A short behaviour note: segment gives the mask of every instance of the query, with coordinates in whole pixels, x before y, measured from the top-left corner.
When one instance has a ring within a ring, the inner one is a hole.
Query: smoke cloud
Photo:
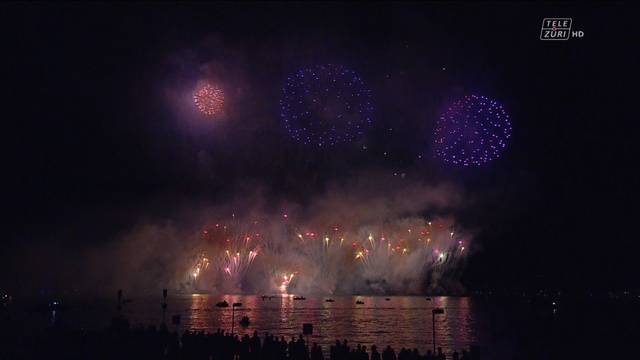
[[[150,291],[165,287],[182,292],[245,293],[268,294],[283,292],[301,294],[379,294],[458,293],[463,291],[459,280],[471,235],[456,225],[454,215],[462,201],[461,190],[447,184],[433,185],[378,173],[370,172],[339,183],[330,184],[322,193],[297,202],[279,199],[259,189],[252,193],[244,192],[222,205],[208,205],[181,210],[175,217],[141,222],[105,247],[91,250],[89,269],[97,274],[103,288],[125,288],[132,293]]]

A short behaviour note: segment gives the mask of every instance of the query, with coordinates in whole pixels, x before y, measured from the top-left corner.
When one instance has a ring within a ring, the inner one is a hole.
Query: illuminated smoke
[[[300,203],[264,197],[261,191],[247,192],[216,206],[195,209],[188,207],[179,212],[182,216],[169,220],[154,221],[131,230],[114,250],[97,249],[90,263],[100,275],[104,265],[99,259],[115,259],[109,279],[101,280],[103,284],[141,291],[166,287],[186,292],[270,294],[417,294],[427,292],[460,293],[462,289],[459,279],[471,249],[471,233],[456,222],[453,215],[464,199],[457,189],[446,185],[434,186],[390,176],[364,174],[352,180],[328,185],[324,193],[310,196],[308,202]]]

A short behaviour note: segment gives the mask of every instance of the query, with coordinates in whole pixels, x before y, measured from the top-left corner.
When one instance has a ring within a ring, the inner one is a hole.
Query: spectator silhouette
[[[314,342],[312,347],[311,354],[311,360],[322,360],[324,359],[321,347],[316,343]]]
[[[167,325],[142,327],[143,326],[130,327],[128,322],[123,318],[114,318],[110,327],[105,331],[73,331],[57,324],[41,334],[34,335],[28,344],[32,344],[28,354],[19,357],[25,359],[42,359],[55,358],[77,360],[90,358],[99,360],[116,359],[215,360],[325,360],[322,346],[315,342],[309,347],[302,335],[291,337],[289,342],[283,337],[277,337],[266,332],[261,338],[256,330],[251,334],[231,334],[220,329],[212,333],[186,330],[179,336],[177,332],[168,330]],[[429,351],[422,357],[417,349],[401,348],[397,355],[394,349],[388,344],[381,354],[375,345],[369,347],[359,344],[354,348],[350,348],[347,340],[336,340],[329,350],[329,360],[447,360],[442,348],[438,348],[436,355]],[[451,353],[452,360],[478,360],[480,356],[478,348],[473,348],[470,353],[465,350]],[[1,350],[11,347],[13,343],[6,343]]]
[[[386,348],[383,352],[382,357],[383,360],[397,360],[395,352],[388,344]]]
[[[372,345],[371,350],[371,360],[381,360],[381,356],[377,349],[376,345]]]

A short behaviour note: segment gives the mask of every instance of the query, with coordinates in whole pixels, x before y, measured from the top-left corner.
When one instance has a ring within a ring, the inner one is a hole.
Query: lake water
[[[216,303],[225,299],[228,303],[241,302],[242,306],[236,309],[234,332],[241,334],[251,334],[255,329],[262,335],[265,331],[288,338],[300,334],[304,323],[313,323],[313,333],[309,340],[321,344],[325,350],[338,339],[347,339],[351,344],[376,345],[380,348],[389,345],[398,351],[401,347],[418,348],[422,354],[433,346],[432,311],[434,307],[442,307],[445,313],[436,317],[436,342],[447,354],[476,346],[491,359],[513,359],[524,354],[536,359],[561,358],[614,358],[613,354],[623,354],[622,358],[638,358],[625,356],[630,352],[634,352],[640,327],[640,295],[623,298],[559,297],[440,297],[400,296],[383,297],[371,296],[334,296],[334,302],[325,302],[325,297],[309,297],[305,300],[294,300],[292,296],[279,296],[264,301],[260,296],[185,294],[169,296],[165,318],[170,330],[182,332],[187,329],[212,332],[218,329],[231,330],[232,308],[217,308]],[[60,322],[73,328],[104,329],[116,313],[115,299],[71,299],[63,300],[68,307],[55,315]],[[25,301],[16,301],[10,311],[12,320],[3,322],[3,326],[28,334],[50,325],[53,315],[52,311],[37,311]],[[163,321],[162,296],[152,297],[134,297],[124,305],[122,312],[133,325],[158,325]],[[248,316],[251,323],[245,328],[238,325],[242,316]],[[173,315],[180,315],[180,324],[172,324]],[[359,300],[365,304],[355,304]]]
[[[432,308],[439,307],[444,308],[444,314],[436,316],[435,328],[437,345],[447,352],[469,348],[473,345],[483,345],[486,341],[483,337],[485,324],[483,312],[471,297],[433,297],[429,300],[425,297],[399,296],[384,297],[370,296],[335,296],[333,302],[326,302],[324,297],[309,297],[305,300],[294,300],[292,296],[279,296],[263,300],[260,296],[240,295],[229,295],[221,296],[201,294],[170,296],[167,301],[166,322],[172,330],[178,330],[181,334],[185,329],[212,332],[219,328],[230,331],[232,322],[232,307],[220,308],[215,306],[217,302],[225,300],[229,303],[240,302],[243,306],[236,308],[234,332],[241,334],[252,334],[255,329],[261,335],[266,331],[288,339],[301,333],[303,323],[313,323],[313,333],[308,340],[321,344],[325,350],[338,339],[347,339],[350,343],[381,347],[389,345],[398,350],[402,347],[418,348],[422,354],[433,346]],[[107,326],[115,311],[114,302],[83,302],[82,306],[57,314],[65,322],[75,327],[100,328]],[[161,297],[155,298],[135,298],[124,305],[123,312],[132,324],[160,324],[162,320]],[[248,327],[239,327],[239,320],[246,315],[251,320]],[[173,315],[180,315],[180,324],[171,324]],[[359,300],[365,304],[355,304]]]

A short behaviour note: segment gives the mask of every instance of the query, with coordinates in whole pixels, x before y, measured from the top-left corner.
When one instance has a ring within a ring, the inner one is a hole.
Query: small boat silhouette
[[[69,308],[65,303],[64,305],[61,301],[55,300],[53,301],[52,301],[48,304],[49,310],[55,311],[68,310]]]
[[[326,301],[324,302],[334,302],[335,300],[330,298],[328,298],[324,300]]]
[[[305,300],[307,299],[303,296],[294,296],[293,300]]]
[[[385,301],[389,301],[392,299],[389,298],[385,298]]]
[[[427,296],[426,301],[431,301],[432,300],[429,296],[428,298]]]
[[[356,304],[364,304],[364,302],[360,300],[358,300],[357,299]]]
[[[222,301],[217,303],[216,306],[216,307],[225,308],[223,307],[228,307],[229,305],[229,303],[224,300]]]

